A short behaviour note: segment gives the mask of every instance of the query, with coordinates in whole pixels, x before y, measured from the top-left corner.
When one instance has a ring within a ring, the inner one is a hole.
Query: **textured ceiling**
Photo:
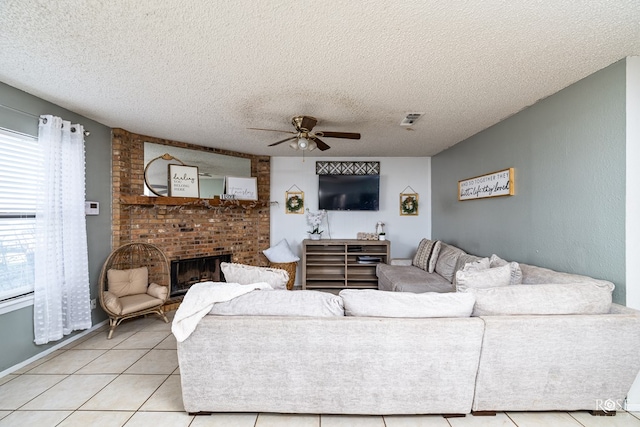
[[[346,156],[431,156],[608,65],[629,55],[640,55],[640,0],[586,0],[350,1],[242,0],[70,1],[1,0],[0,5],[0,81],[112,127],[120,127],[137,133],[244,152],[278,156],[301,155],[285,145],[266,147],[287,135],[245,129],[251,127],[291,130],[290,118],[301,113],[319,118],[316,130],[361,132],[362,140],[324,139],[333,149],[313,155]],[[425,112],[424,116],[409,130],[399,125],[406,112]]]

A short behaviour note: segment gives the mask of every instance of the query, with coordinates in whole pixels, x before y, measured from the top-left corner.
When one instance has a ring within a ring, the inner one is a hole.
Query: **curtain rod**
[[[0,107],[25,115],[39,120],[40,116],[35,115],[15,108],[5,105],[0,103]],[[84,134],[85,136],[89,136],[90,132],[86,130],[85,129]]]

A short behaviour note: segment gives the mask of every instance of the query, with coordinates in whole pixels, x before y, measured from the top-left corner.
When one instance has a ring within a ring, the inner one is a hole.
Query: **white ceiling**
[[[640,0],[470,0],[426,1],[166,0],[144,1],[1,0],[0,5],[0,81],[112,127],[119,127],[136,133],[250,153],[278,156],[301,155],[284,144],[266,147],[287,135],[245,129],[251,127],[291,130],[290,118],[301,113],[319,118],[316,130],[361,132],[362,140],[324,139],[333,148],[320,155],[339,156],[431,156],[604,67],[629,55],[640,55]],[[426,113],[411,129],[398,125],[406,113],[415,111]]]

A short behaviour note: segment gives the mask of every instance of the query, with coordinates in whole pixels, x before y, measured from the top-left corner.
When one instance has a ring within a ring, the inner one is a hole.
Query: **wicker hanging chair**
[[[169,263],[163,251],[154,245],[146,243],[128,243],[113,251],[104,263],[100,277],[100,288],[99,297],[101,306],[108,315],[110,324],[108,339],[112,337],[114,330],[123,320],[155,313],[168,323],[162,307],[168,299],[170,287],[170,272]]]

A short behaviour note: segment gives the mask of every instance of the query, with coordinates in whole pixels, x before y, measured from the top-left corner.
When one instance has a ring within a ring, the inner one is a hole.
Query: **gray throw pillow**
[[[451,283],[453,280],[456,264],[459,257],[465,254],[463,250],[451,245],[441,243],[441,247],[437,259],[435,267],[435,272],[442,276]]]

